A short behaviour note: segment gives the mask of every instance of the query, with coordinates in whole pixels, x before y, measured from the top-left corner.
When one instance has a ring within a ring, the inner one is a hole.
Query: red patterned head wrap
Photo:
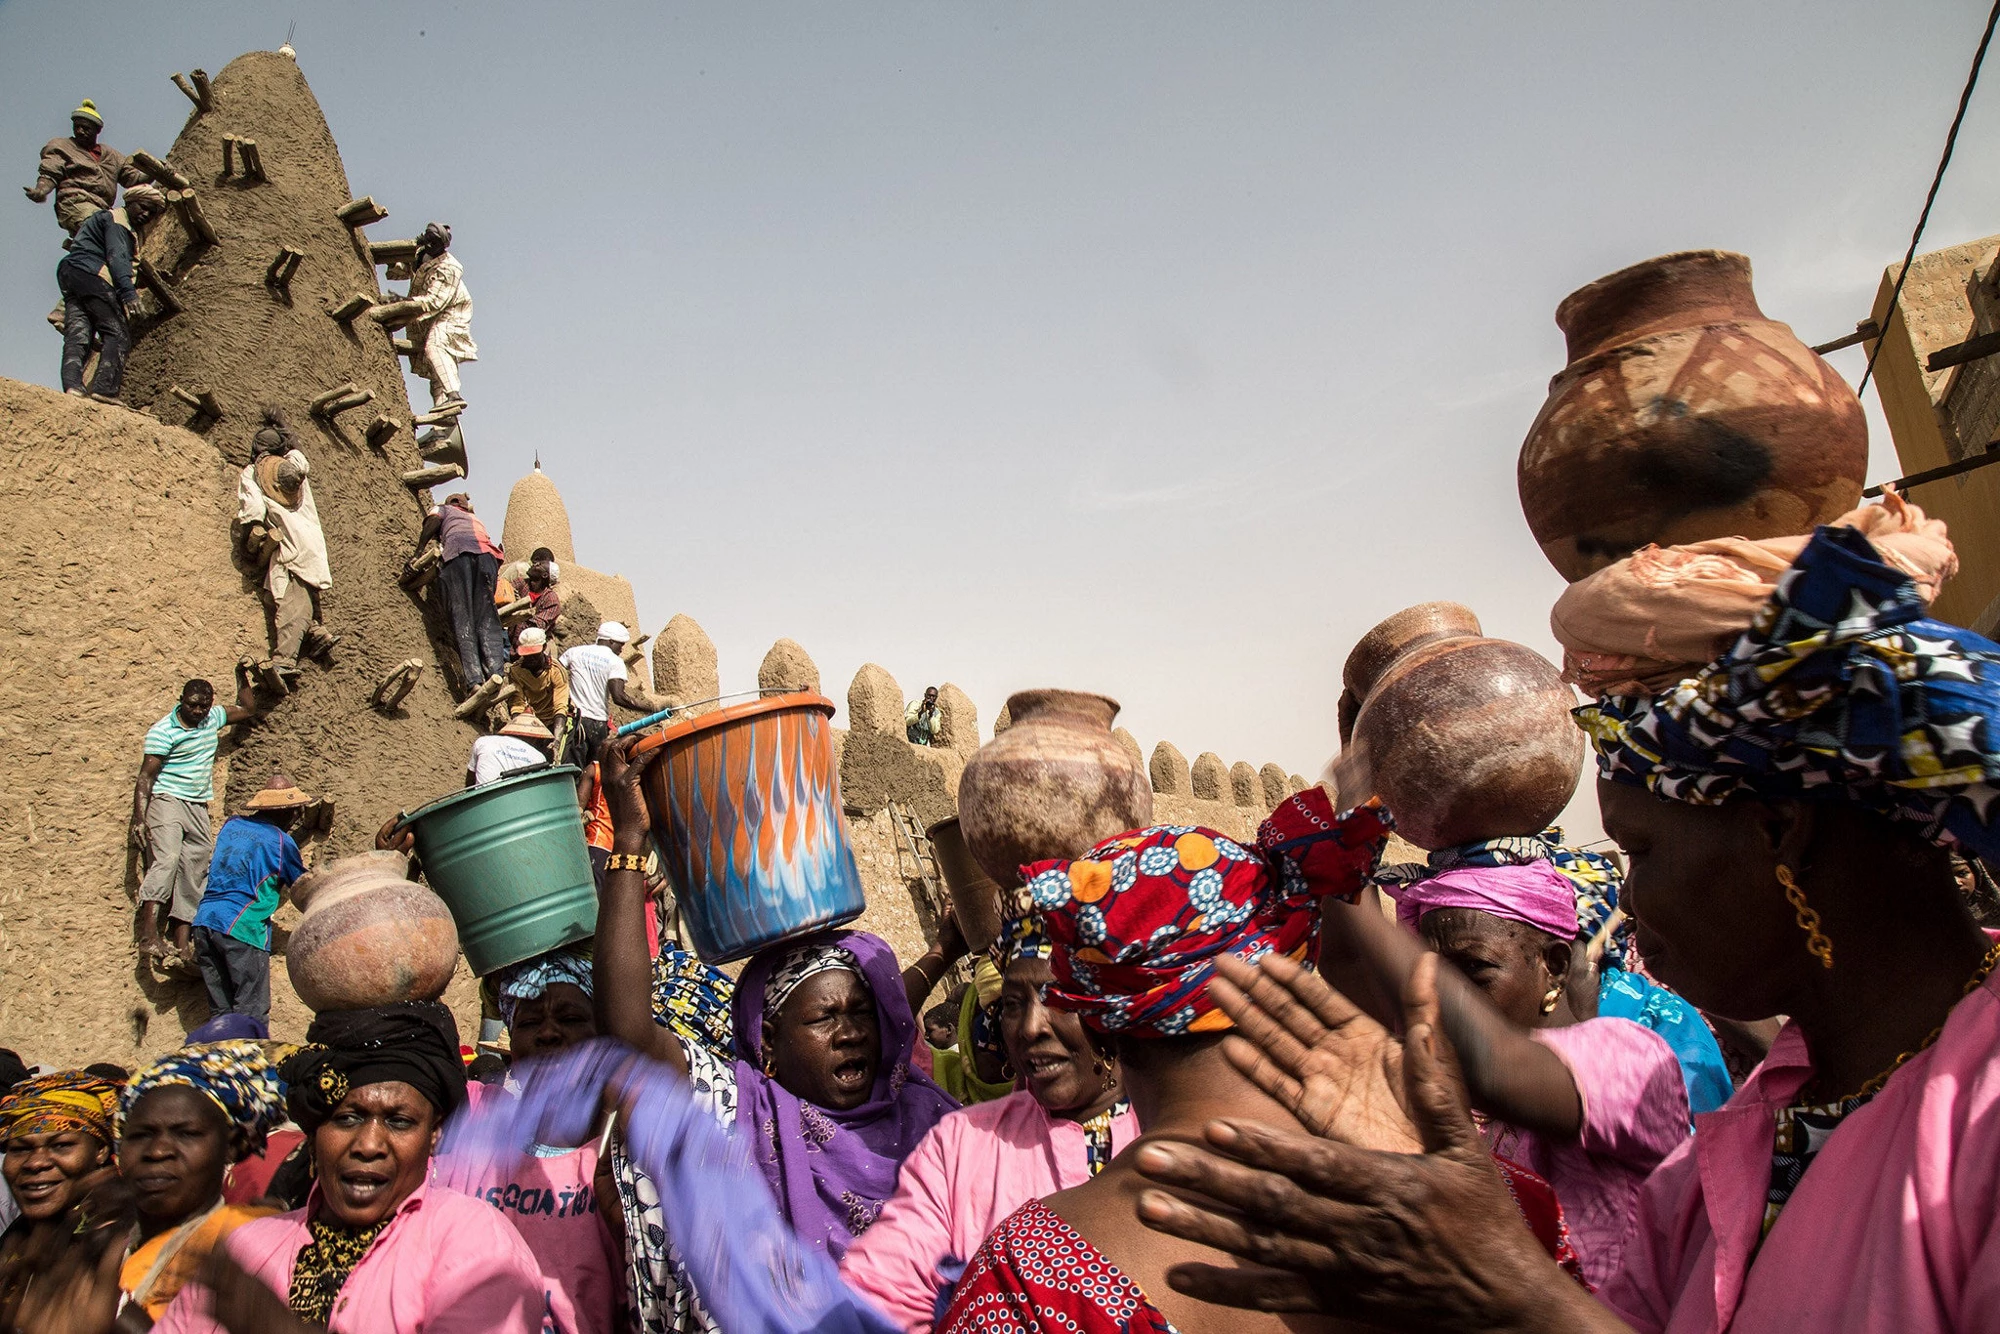
[[[1336,817],[1325,789],[1312,786],[1284,801],[1261,825],[1254,849],[1214,831],[1192,826],[1156,826],[1106,839],[1080,859],[1040,861],[1023,867],[1024,889],[1050,943],[1054,980],[1046,993],[1049,1004],[1080,1013],[1098,1031],[1154,1037],[1224,1030],[1231,1022],[1207,997],[1215,957],[1226,952],[1252,961],[1274,951],[1302,958],[1317,938],[1320,900],[1330,896],[1352,900],[1376,865],[1394,820],[1375,803]]]

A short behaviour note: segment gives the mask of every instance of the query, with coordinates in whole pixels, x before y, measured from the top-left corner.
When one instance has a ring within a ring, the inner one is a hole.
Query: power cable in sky
[[[1897,308],[1902,290],[1951,156],[1997,22],[2000,23],[2000,0],[1996,0],[1979,43],[1935,172],[1886,308],[1878,323],[1885,332]],[[1857,397],[1866,390],[1884,340],[1878,336],[1870,352],[1863,376],[1856,389]]]

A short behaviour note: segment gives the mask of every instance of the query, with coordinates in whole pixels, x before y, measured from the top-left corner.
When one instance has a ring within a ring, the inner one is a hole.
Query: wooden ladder
[[[912,813],[903,803],[892,800],[886,805],[898,837],[896,846],[897,872],[902,879],[919,881],[923,885],[926,905],[935,919],[942,917],[949,907],[949,900],[932,843]]]

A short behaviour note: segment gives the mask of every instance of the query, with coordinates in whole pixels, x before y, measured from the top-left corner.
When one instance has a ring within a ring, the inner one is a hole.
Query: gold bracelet
[[[647,857],[643,854],[629,853],[613,853],[607,857],[605,868],[607,872],[624,871],[642,872]]]

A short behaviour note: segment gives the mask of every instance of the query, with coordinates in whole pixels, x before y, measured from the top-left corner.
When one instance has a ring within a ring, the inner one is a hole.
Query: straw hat
[[[532,711],[515,714],[499,731],[499,735],[510,736],[533,741],[551,742],[555,738],[553,733]]]
[[[292,780],[281,772],[274,772],[269,782],[247,801],[246,810],[254,811],[291,809],[306,806],[313,799],[294,784]]]

